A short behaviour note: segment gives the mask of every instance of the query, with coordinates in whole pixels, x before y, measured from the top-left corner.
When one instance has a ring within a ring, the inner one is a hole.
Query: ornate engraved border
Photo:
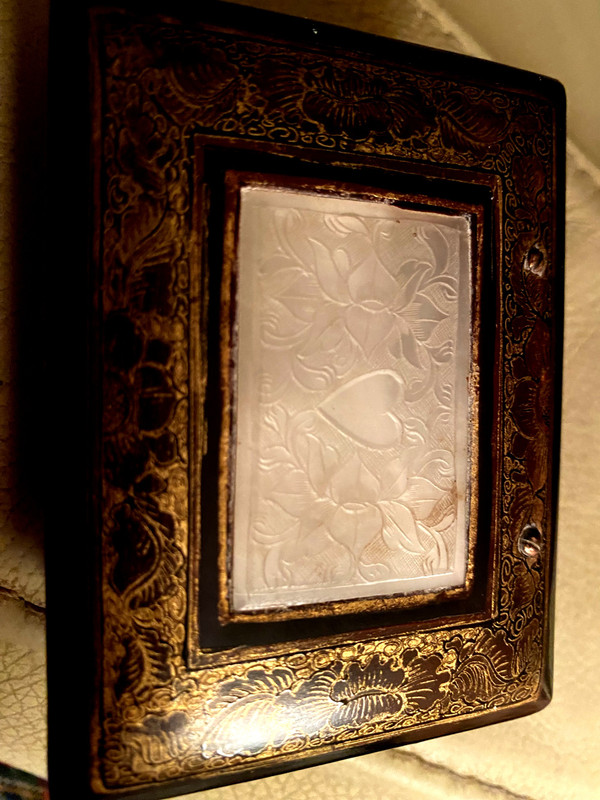
[[[101,331],[103,375],[101,541],[101,684],[92,733],[92,787],[98,796],[159,785],[167,793],[172,781],[189,780],[207,786],[253,770],[282,770],[285,765],[382,741],[407,741],[534,710],[549,700],[545,674],[551,558],[548,544],[539,558],[522,556],[516,543],[524,525],[535,524],[551,543],[555,500],[552,494],[556,333],[553,308],[561,297],[557,237],[556,109],[545,95],[390,63],[360,54],[326,53],[319,46],[295,45],[214,25],[187,27],[171,20],[140,20],[121,13],[99,12],[92,21],[95,68],[96,202],[101,213],[97,255],[101,276]],[[497,397],[494,446],[498,448],[497,496],[493,498],[499,539],[497,613],[485,623],[434,628],[315,646],[309,649],[198,668],[187,661],[188,601],[196,576],[187,574],[192,529],[202,524],[198,488],[190,480],[193,454],[206,445],[205,421],[190,418],[189,409],[201,403],[206,384],[206,276],[194,222],[199,199],[193,196],[193,136],[197,133],[270,146],[309,147],[333,158],[353,154],[488,173],[499,181],[501,271],[497,278]]]

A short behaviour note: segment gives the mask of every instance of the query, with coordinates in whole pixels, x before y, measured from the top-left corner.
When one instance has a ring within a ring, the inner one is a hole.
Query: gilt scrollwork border
[[[92,784],[99,796],[184,779],[208,781],[266,766],[274,770],[307,757],[389,739],[416,738],[436,725],[510,710],[515,715],[542,696],[551,547],[537,560],[523,558],[516,547],[520,529],[533,522],[551,542],[554,499],[552,495],[556,334],[553,309],[561,279],[556,247],[556,112],[549,100],[530,91],[499,87],[354,54],[326,53],[317,46],[293,46],[262,35],[238,33],[213,25],[187,27],[175,21],[137,19],[122,13],[98,12],[92,22],[96,81],[95,111],[97,176],[96,201],[101,212],[97,257],[101,273],[103,402],[101,458],[101,698],[93,725]],[[190,528],[203,524],[196,490],[190,481],[191,452],[205,443],[204,420],[190,420],[190,408],[202,395],[206,382],[202,336],[197,339],[192,365],[189,342],[205,319],[201,244],[194,233],[193,137],[198,133],[242,141],[310,148],[334,155],[365,155],[488,173],[499,180],[501,270],[497,280],[497,399],[498,495],[494,498],[500,542],[496,616],[485,623],[419,631],[215,666],[208,669],[189,668],[186,655],[189,585]]]

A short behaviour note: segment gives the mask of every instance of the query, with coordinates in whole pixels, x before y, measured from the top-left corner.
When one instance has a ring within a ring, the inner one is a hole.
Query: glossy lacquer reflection
[[[237,266],[236,422],[233,521],[233,609],[241,611],[350,599],[446,590],[464,584],[467,564],[469,395],[467,386],[471,359],[470,225],[465,216],[404,209],[382,201],[344,198],[314,192],[247,186],[241,189]]]

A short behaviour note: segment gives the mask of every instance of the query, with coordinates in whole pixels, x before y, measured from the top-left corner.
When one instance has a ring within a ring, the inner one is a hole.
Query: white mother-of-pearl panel
[[[311,192],[245,186],[241,191],[238,255],[235,460],[233,518],[233,609],[239,611],[383,595],[438,591],[465,583],[467,547],[469,397],[467,387],[471,358],[470,225],[465,216],[402,209],[382,201],[367,201]]]

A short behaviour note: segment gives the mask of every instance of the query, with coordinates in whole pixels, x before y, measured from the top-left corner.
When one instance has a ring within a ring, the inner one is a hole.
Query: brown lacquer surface
[[[506,70],[495,77],[443,56],[413,58],[410,67],[401,47],[357,37],[346,51],[344,34],[288,43],[256,23],[253,32],[237,32],[216,18],[207,25],[100,10],[92,15],[95,248],[99,318],[94,358],[102,376],[102,418],[92,421],[98,436],[98,645],[99,672],[91,739],[91,784],[96,795],[148,790],[166,794],[285,769],[377,746],[419,739],[528,712],[547,702],[548,616],[555,499],[552,490],[556,341],[555,306],[560,303],[560,171],[557,165],[557,126],[562,125],[560,93]],[[478,398],[473,426],[477,439],[471,513],[476,529],[469,558],[472,579],[466,597],[443,593],[427,602],[325,607],[296,621],[267,614],[261,622],[230,618],[225,612],[232,563],[227,551],[232,409],[222,355],[230,345],[231,316],[221,316],[233,287],[221,278],[236,237],[225,172],[277,175],[280,181],[322,181],[401,195],[413,208],[461,207],[472,221],[474,351],[470,391]],[[544,537],[541,558],[521,555],[517,543],[524,525],[536,525]]]

